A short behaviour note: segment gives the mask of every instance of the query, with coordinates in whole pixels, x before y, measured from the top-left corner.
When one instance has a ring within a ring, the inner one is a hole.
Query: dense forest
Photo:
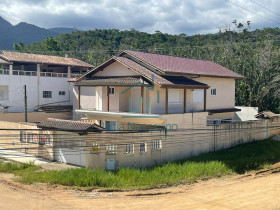
[[[188,36],[186,34],[172,35],[157,31],[152,34],[141,32],[134,29],[122,31],[115,29],[108,30],[102,29],[98,29],[90,31],[77,31],[70,34],[63,34],[55,38],[50,37],[39,43],[35,43],[27,47],[23,43],[15,44],[14,47],[16,51],[65,56],[66,54],[70,57],[75,57],[89,63],[96,65],[100,64],[113,55],[115,55],[124,49],[132,49],[191,58],[210,60],[245,76],[246,80],[237,81],[236,86],[236,105],[259,107],[260,111],[269,110],[280,114],[280,28],[267,28],[260,30],[250,31],[250,22],[243,24],[234,21],[232,25],[232,29],[228,26],[223,27],[215,34],[198,35]]]

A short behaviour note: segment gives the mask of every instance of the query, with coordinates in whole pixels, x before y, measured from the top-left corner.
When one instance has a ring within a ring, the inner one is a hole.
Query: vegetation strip
[[[236,173],[241,174],[251,170],[256,170],[264,168],[268,168],[273,164],[280,161],[280,142],[271,140],[262,140],[264,141],[253,142],[237,146],[233,148],[207,153],[183,160],[167,163],[161,166],[157,166],[152,168],[143,170],[137,169],[123,169],[113,172],[97,169],[88,169],[84,168],[74,169],[70,169],[59,171],[52,170],[48,171],[36,171],[39,168],[31,164],[15,164],[18,166],[8,163],[0,163],[0,172],[11,172],[19,175],[17,181],[28,184],[36,182],[40,182],[52,184],[59,184],[67,186],[88,187],[119,189],[137,189],[150,188],[171,185],[186,182],[192,182],[201,179],[219,177]]]

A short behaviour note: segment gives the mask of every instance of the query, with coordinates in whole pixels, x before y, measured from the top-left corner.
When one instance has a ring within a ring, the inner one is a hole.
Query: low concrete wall
[[[211,126],[206,126],[207,113],[185,113],[187,114],[162,115],[161,118],[166,120],[167,126],[167,132],[164,130],[134,133],[89,133],[85,136],[70,132],[33,130],[40,134],[49,134],[52,136],[50,145],[40,145],[20,142],[20,132],[17,130],[1,130],[1,147],[22,149],[29,148],[29,151],[35,151],[34,155],[54,160],[54,148],[59,145],[70,148],[76,148],[85,155],[85,167],[98,168],[106,169],[106,159],[114,159],[116,163],[116,168],[124,168],[128,167],[135,168],[143,168],[148,167],[168,161],[175,160],[203,153],[232,147],[240,144],[269,138],[280,133],[280,118],[269,120],[262,120],[250,122],[240,122],[232,124],[226,124]],[[24,129],[36,129],[35,124],[22,124],[6,122],[0,122],[0,128],[5,129],[15,129],[19,128]],[[108,153],[106,147],[111,144],[115,144],[117,146],[115,154]],[[133,144],[134,153],[128,154],[125,153],[125,148],[127,144]],[[153,141],[161,140],[161,149],[152,150]],[[145,152],[140,152],[140,143],[145,143],[146,147]],[[94,150],[93,144],[98,144],[98,152]],[[169,124],[177,126],[172,127],[168,127]],[[76,144],[82,141],[82,144]]]
[[[53,113],[37,112],[28,112],[28,122],[40,122],[48,118],[53,118],[60,119],[71,120],[72,118],[72,112]],[[13,122],[24,122],[25,120],[25,114],[23,113],[10,113],[0,112],[0,121]]]

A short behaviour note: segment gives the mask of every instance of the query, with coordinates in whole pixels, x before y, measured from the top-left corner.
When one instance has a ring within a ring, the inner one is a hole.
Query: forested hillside
[[[159,31],[152,34],[137,31],[133,29],[124,31],[115,30],[109,30],[77,31],[70,34],[64,34],[54,38],[50,37],[42,42],[34,44],[30,46],[26,46],[21,43],[15,46],[15,50],[20,51],[24,51],[42,54],[48,54],[64,56],[66,54],[71,57],[75,57],[92,64],[97,65],[124,49],[130,49],[147,51],[191,58],[211,60],[221,65],[245,76],[248,79],[236,82],[236,105],[251,106],[255,106],[260,108],[260,110],[269,110],[280,113],[280,31],[280,28],[269,28],[262,30],[256,30],[251,32],[241,24],[235,24],[235,30],[223,29],[215,34],[199,35],[188,36],[185,34],[176,35],[164,34]]]

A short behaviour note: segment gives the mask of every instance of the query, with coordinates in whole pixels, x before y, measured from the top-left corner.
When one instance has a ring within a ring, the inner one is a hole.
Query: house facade
[[[37,109],[41,106],[45,104],[68,105],[72,105],[72,91],[73,83],[68,82],[72,80],[86,72],[92,67],[91,65],[73,58],[52,56],[40,55],[23,53],[2,51],[0,54],[0,110],[4,110],[10,112],[24,112],[24,99],[23,86],[26,85],[27,91],[27,101],[28,111],[31,112]]]
[[[232,120],[236,111],[239,111],[235,107],[235,79],[244,79],[244,77],[236,73],[210,61],[183,58],[179,57],[149,53],[127,50],[117,55],[87,73],[78,79],[74,86],[74,98],[73,105],[75,118],[83,117],[85,116],[106,128],[114,127],[118,129],[120,124],[124,130],[129,129],[127,123],[135,122],[139,124],[148,123],[161,124],[167,121],[165,115],[190,113],[199,112],[209,112],[209,123],[223,120],[228,121]],[[127,124],[123,128],[123,124]]]

